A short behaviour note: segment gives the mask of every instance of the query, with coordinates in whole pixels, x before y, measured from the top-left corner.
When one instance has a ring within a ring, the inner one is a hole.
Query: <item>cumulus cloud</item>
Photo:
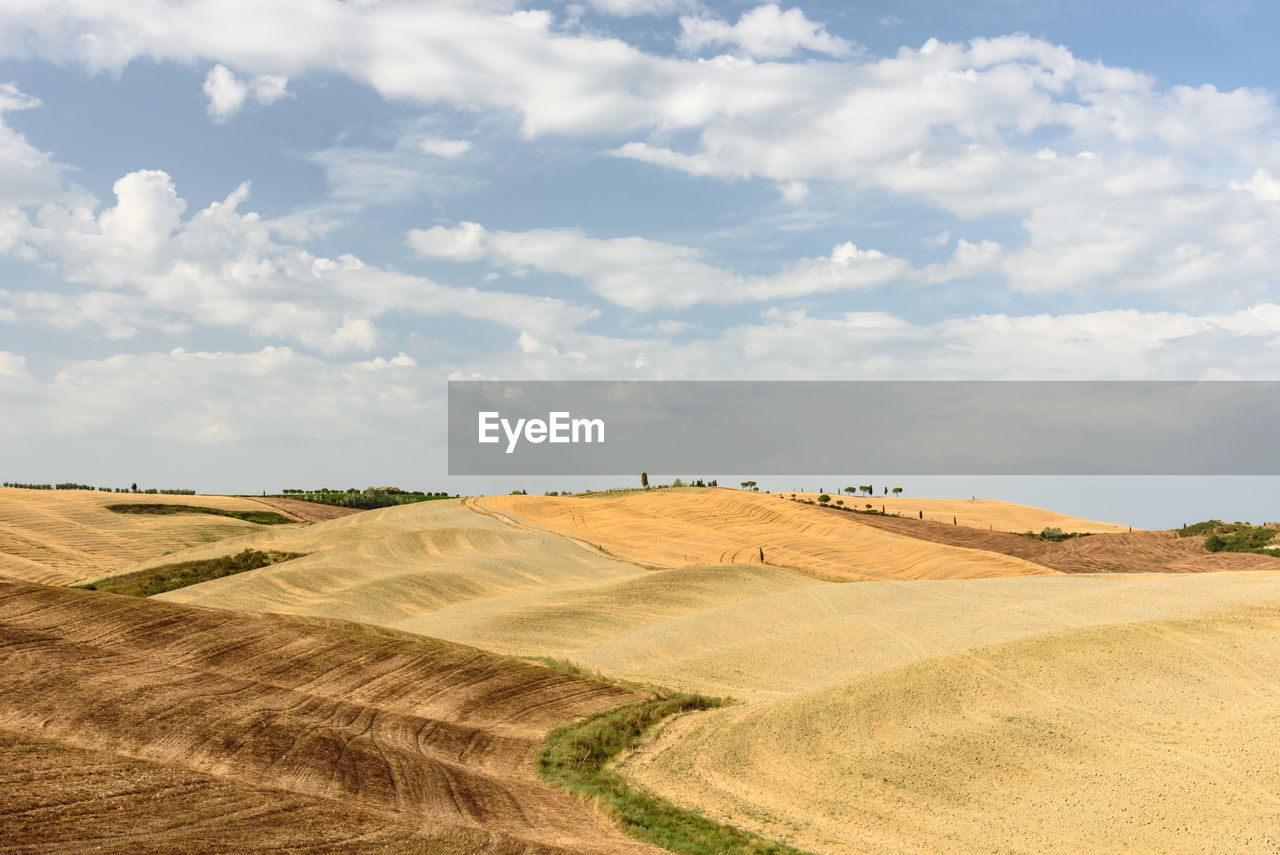
[[[65,203],[44,205],[24,235],[26,248],[57,269],[64,281],[84,286],[79,292],[0,292],[0,307],[20,321],[65,329],[92,328],[111,338],[128,338],[144,327],[177,334],[196,325],[234,328],[267,338],[295,342],[327,353],[368,352],[382,341],[375,319],[392,311],[429,315],[454,314],[495,323],[516,330],[570,329],[596,316],[596,310],[554,299],[440,284],[431,280],[371,267],[350,253],[329,259],[276,239],[277,225],[240,209],[250,195],[245,183],[222,200],[185,218],[186,205],[166,173],[152,170],[128,174],[115,183],[116,204],[104,209],[85,193]]]
[[[952,258],[949,262],[942,264],[929,264],[915,273],[914,280],[926,285],[939,284],[959,279],[966,279],[995,268],[1003,256],[1003,247],[998,242],[984,240],[975,244],[961,238],[957,242]]]
[[[206,109],[215,122],[223,122],[239,112],[250,97],[262,104],[271,104],[287,95],[287,78],[279,75],[260,75],[244,82],[229,69],[221,64],[217,64],[207,74],[202,88],[207,100]]]
[[[7,112],[39,108],[41,101],[24,93],[12,83],[0,83],[0,252],[5,251],[16,237],[21,225],[8,211],[14,211],[18,206],[39,203],[49,198],[61,189],[63,168],[52,160],[51,155],[38,149],[29,143],[23,134],[14,131],[4,120]]]
[[[596,32],[567,33],[546,16],[512,16],[512,4],[281,3],[262,13],[250,29],[215,0],[155,6],[74,0],[55,7],[21,0],[0,9],[0,54],[119,69],[136,57],[216,63],[229,71],[231,101],[254,99],[253,80],[313,74],[344,74],[389,98],[448,105],[514,120],[524,136],[581,135],[622,157],[701,177],[765,179],[800,205],[801,187],[835,184],[851,195],[883,194],[941,215],[950,231],[967,235],[950,260],[925,268],[924,279],[996,270],[1017,290],[1120,294],[1140,290],[1167,290],[1179,300],[1254,306],[1274,297],[1280,207],[1275,202],[1277,112],[1273,93],[1255,88],[1163,85],[1149,75],[1080,58],[1064,47],[1026,36],[925,43],[879,59],[847,51],[817,24],[780,6],[753,8],[734,22],[691,17],[692,42],[738,53],[710,58],[661,56]],[[620,244],[549,229],[550,250],[542,254],[515,238],[486,233],[483,252],[513,275],[531,267],[579,277],[623,306],[669,306],[674,299],[618,269],[617,258],[690,277],[696,302],[706,294],[694,280],[706,274],[733,295],[786,295],[853,281],[850,269],[883,271],[890,258],[796,259],[761,277],[728,271],[692,248],[623,237]],[[108,247],[125,247],[124,231],[103,231],[94,205],[64,200],[26,237],[22,220],[0,207],[0,232],[12,252],[59,243],[69,270],[92,268],[101,281],[112,282]],[[337,196],[357,202],[404,185],[399,166],[345,148],[326,163]],[[302,252],[266,229],[268,268]],[[374,320],[377,314],[350,306],[323,310],[330,335],[349,317]],[[49,176],[48,162],[19,138],[0,134],[0,142],[36,158],[32,175]],[[798,50],[827,51],[822,62],[773,62]],[[603,0],[619,12],[652,10],[662,3]],[[344,260],[327,259],[324,276],[357,276]],[[27,171],[15,168],[0,194],[18,194]],[[782,43],[753,27],[766,19],[781,22]],[[982,229],[993,220],[1002,228],[999,250]],[[132,234],[143,241],[168,221],[161,218]],[[452,251],[463,259],[480,251],[464,241]],[[78,243],[104,250],[78,262]],[[160,248],[177,243],[186,225],[159,241]],[[239,271],[254,269],[262,257],[249,252]]]
[[[411,230],[406,237],[406,244],[421,256],[438,258],[461,262],[477,261],[485,257],[487,232],[484,227],[477,223],[465,221],[454,227],[437,226],[424,230]]]
[[[678,43],[686,50],[695,52],[707,46],[728,45],[738,48],[744,55],[756,58],[783,58],[801,49],[841,57],[854,53],[854,46],[849,42],[826,32],[824,25],[809,20],[799,8],[793,8],[783,11],[777,4],[767,4],[743,13],[735,25],[712,17],[683,16],[680,20],[681,32]]]
[[[659,308],[682,309],[701,303],[724,304],[789,298],[813,293],[872,288],[894,280],[906,272],[909,262],[846,242],[836,245],[828,256],[800,259],[774,275],[741,275],[710,263],[701,249],[635,237],[604,239],[590,237],[578,229],[538,229],[525,232],[488,231],[474,222],[464,222],[453,228],[439,226],[424,230],[410,230],[405,243],[419,255],[458,261],[474,261],[486,258],[512,268],[533,268],[544,272],[568,275],[583,280],[594,293],[619,306],[644,312]]]

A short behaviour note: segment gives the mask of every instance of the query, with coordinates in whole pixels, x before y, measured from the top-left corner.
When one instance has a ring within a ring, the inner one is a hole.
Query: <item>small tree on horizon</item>
[[[899,497],[903,491],[903,488],[899,487],[895,487],[892,491],[895,497]]]
[[[647,472],[641,472],[641,480],[642,488],[648,489],[649,483],[648,479]]]

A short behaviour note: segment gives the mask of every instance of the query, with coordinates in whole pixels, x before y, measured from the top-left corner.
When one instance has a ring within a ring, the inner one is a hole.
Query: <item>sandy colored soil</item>
[[[256,500],[235,497],[122,494],[81,491],[53,491],[1,488],[0,493],[0,577],[51,584],[63,584],[97,578],[129,569],[138,562],[198,544],[215,541],[257,530],[264,527],[232,518],[195,514],[160,516],[113,513],[104,506],[123,503],[183,504],[233,510],[261,511],[272,510]]]
[[[288,498],[261,497],[253,500],[300,520],[314,522],[329,520],[360,513],[359,509],[343,507]]]
[[[226,612],[25,583],[0,582],[0,751],[15,758],[0,776],[0,839],[29,841],[66,840],[64,852],[103,836],[116,851],[210,851],[228,845],[241,832],[265,842],[282,838],[319,851],[328,842],[353,846],[366,836],[382,850],[423,838],[453,842],[440,851],[651,852],[603,824],[587,806],[536,778],[529,761],[550,726],[638,698],[630,692],[453,644],[340,623]],[[34,792],[28,783],[44,754],[50,763],[78,770],[61,779],[43,773]],[[192,837],[191,820],[214,845],[202,850]],[[82,819],[70,827],[62,820],[68,811]],[[139,814],[140,825],[122,818]]]
[[[1020,558],[1066,573],[1197,572],[1280,569],[1272,557],[1248,553],[1211,553],[1204,550],[1204,536],[1179,537],[1171,531],[1144,531],[1099,534],[1053,543],[1009,533],[899,517],[861,514],[854,517],[860,524],[933,542],[995,552]],[[845,512],[828,511],[844,517]]]
[[[863,508],[869,503],[877,510],[884,508],[887,514],[897,514],[919,520],[921,512],[925,520],[952,524],[954,518],[957,525],[1006,532],[1040,531],[1046,527],[1058,527],[1067,532],[1129,532],[1128,525],[1084,519],[1041,508],[989,499],[936,499],[874,495],[870,497],[831,492],[832,503],[839,499],[849,506]],[[818,493],[795,493],[797,498],[818,499]],[[790,498],[791,492],[775,494]]]
[[[717,488],[694,492],[652,491],[583,497],[499,496],[484,498],[483,504],[531,524],[568,534],[622,556],[647,563],[680,566],[717,563],[765,563],[832,580],[980,578],[1045,574],[1056,571],[1009,556],[979,552],[918,540],[859,525],[855,521],[774,495]]]
[[[259,529],[251,535],[191,549],[152,563],[216,557],[250,546],[307,554],[303,558],[160,595],[160,599],[244,610],[316,615],[394,626],[400,622],[469,602],[487,600],[522,591],[556,589],[646,573],[642,568],[595,554],[560,536],[512,527],[494,518],[473,512],[456,500],[441,500],[370,511],[300,528]]]
[[[1280,850],[1280,768],[1274,763],[1275,729],[1280,710],[1280,604],[1191,618],[1069,630],[968,650],[869,675],[864,679],[768,705],[746,706],[676,721],[625,769],[634,779],[686,805],[784,836],[798,846],[825,853],[1037,853],[1048,852],[1273,853]]]
[[[493,497],[471,509],[455,501],[375,511],[295,529],[278,529],[186,550],[181,557],[209,557],[252,544],[313,554],[303,559],[161,595],[167,599],[261,611],[350,617],[507,653],[568,659],[613,676],[740,698],[742,706],[680,718],[627,762],[628,775],[681,804],[814,851],[827,853],[1274,852],[1280,847],[1280,779],[1273,762],[1275,725],[1280,717],[1280,569],[1237,572],[1203,563],[1199,543],[1147,532],[1092,536],[1055,547],[996,531],[845,514],[765,496],[722,490],[663,494],[657,506],[586,498]],[[918,568],[900,577],[848,584],[818,579],[814,567],[877,551],[1003,566],[1053,560],[1069,570],[1221,569],[1216,573],[1073,573],[920,580]],[[779,552],[813,564],[802,574],[725,545],[767,535],[766,557]]]

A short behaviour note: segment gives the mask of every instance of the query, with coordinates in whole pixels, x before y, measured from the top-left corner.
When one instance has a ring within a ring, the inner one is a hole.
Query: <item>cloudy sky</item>
[[[178,2],[8,0],[0,8],[0,456],[6,480],[79,480],[238,490],[385,482],[465,492],[481,486],[445,476],[443,405],[446,379],[936,379],[1280,379],[1280,121],[1273,39],[1280,13],[1271,2],[938,2],[766,4],[672,0],[596,0],[580,3],[187,0]]]

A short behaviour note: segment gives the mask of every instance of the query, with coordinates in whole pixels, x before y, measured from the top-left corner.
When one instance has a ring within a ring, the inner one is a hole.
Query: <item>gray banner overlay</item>
[[[1280,467],[1280,381],[1165,382],[1161,381],[846,381],[832,382],[750,381],[450,381],[448,395],[449,475],[602,475],[638,477],[639,472],[713,478],[719,473],[782,475],[864,472],[910,475],[1276,475]]]

